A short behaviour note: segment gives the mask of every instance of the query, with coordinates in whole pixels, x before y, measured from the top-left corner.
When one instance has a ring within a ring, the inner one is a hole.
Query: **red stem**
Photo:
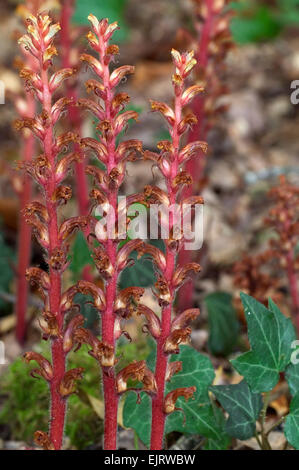
[[[56,338],[51,341],[53,377],[50,383],[51,404],[50,415],[50,438],[53,443],[56,450],[61,448],[63,438],[66,406],[66,400],[59,394],[59,386],[65,374],[65,362],[66,357],[63,348],[63,338]],[[49,217],[49,226],[48,224],[50,246],[48,252],[49,260],[56,249],[61,249],[61,242],[59,238],[59,232],[56,202],[52,199],[56,189],[55,171],[56,157],[53,151],[53,144],[54,130],[51,120],[46,129],[44,141],[44,152],[50,165],[50,176],[45,187],[46,201],[46,206]],[[63,325],[63,316],[61,310],[61,273],[54,269],[50,265],[49,274],[50,280],[49,297],[50,311],[56,316],[60,331],[62,331]],[[47,71],[43,70],[41,75],[43,86],[43,108],[51,117],[52,97],[49,88],[49,83]]]
[[[16,337],[20,344],[24,343],[26,335],[26,314],[28,298],[28,283],[26,279],[26,271],[30,264],[31,252],[31,227],[27,224],[23,215],[24,210],[31,200],[32,188],[32,183],[30,177],[26,175],[23,180],[23,187],[20,196],[20,207],[21,213],[19,223],[18,263],[17,276],[17,291],[16,314],[17,318]],[[24,147],[23,152],[23,160],[27,162],[31,160],[34,150],[35,145],[32,133],[29,137],[24,137],[23,143]],[[29,95],[27,99],[28,108],[31,118],[34,113],[34,99]]]
[[[103,385],[105,409],[104,432],[104,450],[115,450],[117,444],[116,440],[117,432],[117,421],[118,401],[118,397],[115,386],[115,375],[114,370],[108,374],[103,370]],[[113,308],[117,286],[117,274],[112,277],[112,278],[106,288],[106,310],[102,314],[102,341],[109,344],[115,348],[114,328],[115,320],[115,316]],[[107,250],[108,255],[111,261],[116,259],[116,249],[114,241],[108,241]]]
[[[175,296],[175,292],[172,286],[172,280],[176,266],[176,256],[167,246],[166,251],[166,264],[167,268],[164,274],[165,279],[169,287],[171,299],[170,304],[162,310],[161,327],[161,334],[157,342],[157,353],[155,373],[155,377],[157,384],[157,393],[152,400],[152,414],[151,437],[151,450],[158,450],[162,449],[166,415],[164,412],[164,403],[165,381],[168,357],[164,352],[164,347],[165,341],[170,334],[172,315],[172,305]],[[169,200],[171,205],[176,203],[176,196],[177,190],[173,187],[172,183],[178,171],[178,161],[180,146],[180,138],[178,130],[178,126],[182,118],[182,89],[175,99],[175,122],[172,131],[172,141],[174,150],[170,176],[166,180],[168,194]],[[170,216],[170,227],[173,227],[173,215]]]
[[[208,63],[209,55],[209,45],[212,32],[214,19],[213,6],[214,0],[205,0],[207,11],[207,16],[202,27],[197,26],[199,36],[198,40],[199,46],[196,53],[197,65],[197,69],[201,70],[205,69]],[[197,123],[193,126],[188,135],[188,143],[198,140],[205,141],[207,136],[207,125],[204,112],[205,106],[205,97],[200,95],[195,98],[192,105],[192,110],[197,119]],[[197,187],[202,179],[205,161],[202,155],[194,159],[189,160],[186,165],[186,170],[195,180],[195,184],[184,190],[184,197],[190,197],[193,193],[198,194],[198,188]],[[179,310],[184,310],[193,306],[193,301],[194,287],[191,282],[187,282],[180,290],[178,297],[178,306]],[[184,265],[192,261],[192,252],[182,249],[179,255],[179,264]]]
[[[117,445],[116,439],[117,433],[117,423],[118,397],[115,385],[115,373],[114,368],[108,373],[103,368],[103,384],[105,408],[104,425],[104,450],[115,450]],[[115,349],[115,337],[114,333],[115,323],[114,302],[116,297],[118,272],[116,271],[110,280],[106,285],[106,308],[102,315],[102,341],[111,345]],[[105,47],[100,36],[100,45],[99,49],[102,65],[103,63],[103,84],[106,91],[105,110],[105,117],[109,123],[113,119],[111,115],[111,106],[113,98],[113,93],[111,87],[109,65],[106,65],[105,58]],[[107,174],[110,174],[111,170],[116,167],[115,149],[116,151],[116,138],[113,131],[107,140],[108,159],[107,164]],[[117,243],[113,240],[108,240],[106,247],[108,256],[112,265],[115,266],[117,253]],[[117,202],[118,188],[114,190],[109,189],[107,196],[110,204],[116,215],[117,209]],[[110,223],[108,219],[107,224],[108,234],[110,230]]]

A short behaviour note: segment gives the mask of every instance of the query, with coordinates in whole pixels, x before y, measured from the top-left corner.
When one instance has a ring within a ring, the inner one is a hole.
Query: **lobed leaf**
[[[254,435],[256,427],[256,420],[257,420],[263,405],[262,396],[259,394],[252,393],[248,385],[244,379],[239,384],[233,385],[212,386],[210,389],[214,394],[224,409],[230,415],[225,426],[226,432],[231,436],[243,440],[248,439]]]
[[[295,331],[291,321],[285,317],[274,303],[270,300],[268,310],[265,306],[246,294],[242,293],[241,297],[245,312],[248,329],[248,334],[251,347],[250,351],[243,354],[236,359],[231,361],[236,370],[244,377],[253,392],[265,392],[273,389],[279,380],[279,373],[285,370],[290,361],[291,353],[291,345],[295,338]]]

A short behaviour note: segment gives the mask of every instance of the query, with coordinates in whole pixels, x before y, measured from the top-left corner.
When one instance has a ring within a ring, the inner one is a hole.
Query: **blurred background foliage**
[[[266,0],[241,0],[239,1],[233,1],[230,6],[236,15],[231,22],[231,30],[235,41],[240,44],[270,40],[278,36],[286,27],[290,27],[299,24],[299,0],[276,0],[272,1]]]

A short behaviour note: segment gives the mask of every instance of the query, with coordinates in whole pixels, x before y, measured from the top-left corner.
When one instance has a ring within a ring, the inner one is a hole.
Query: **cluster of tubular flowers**
[[[99,20],[91,14],[89,18],[93,28],[87,36],[91,48],[96,52],[96,56],[83,54],[80,59],[88,64],[97,77],[86,82],[87,93],[94,93],[94,99],[80,99],[77,105],[88,110],[96,117],[98,138],[83,138],[80,145],[86,154],[93,153],[105,168],[101,169],[97,166],[87,166],[86,171],[92,177],[94,184],[90,195],[94,206],[101,207],[101,215],[107,220],[107,226],[100,225],[96,217],[90,217],[90,229],[96,240],[95,244],[91,242],[92,237],[88,237],[96,268],[104,281],[103,291],[91,283],[85,283],[84,287],[88,293],[94,294],[96,307],[101,315],[101,341],[96,338],[92,338],[86,330],[81,329],[81,341],[91,345],[90,352],[98,361],[102,369],[105,407],[104,442],[104,449],[116,449],[117,413],[119,396],[128,390],[130,380],[141,382],[143,391],[154,393],[156,386],[153,374],[147,368],[144,361],[134,362],[116,374],[115,367],[117,360],[115,352],[117,339],[123,334],[129,335],[123,330],[123,322],[136,310],[145,289],[132,286],[118,292],[117,284],[120,273],[130,262],[130,253],[142,246],[141,240],[129,240],[120,246],[126,237],[129,220],[123,217],[128,206],[143,199],[143,195],[132,195],[126,198],[125,203],[118,204],[119,190],[125,176],[126,162],[135,160],[142,149],[142,143],[136,139],[118,143],[118,137],[126,127],[130,119],[137,119],[137,112],[129,110],[124,111],[130,97],[124,92],[117,93],[116,88],[126,75],[134,73],[134,67],[122,66],[110,72],[110,67],[119,51],[117,46],[109,43],[112,35],[118,28],[117,23],[109,24],[107,19]],[[125,220],[124,225],[120,220]]]
[[[26,65],[20,72],[20,76],[24,79],[26,88],[30,89],[40,104],[41,112],[34,117],[24,117],[15,122],[16,130],[29,129],[40,142],[42,153],[30,161],[23,162],[21,166],[25,172],[31,176],[40,187],[43,200],[29,203],[24,211],[26,220],[31,226],[37,240],[45,252],[45,259],[48,266],[48,272],[36,267],[28,268],[27,273],[27,280],[36,286],[42,297],[44,305],[40,323],[44,338],[51,341],[52,362],[35,352],[27,352],[24,356],[25,361],[36,361],[39,367],[32,371],[32,376],[45,378],[49,385],[51,401],[50,410],[50,432],[36,431],[35,441],[45,449],[60,449],[62,445],[67,397],[75,391],[76,380],[82,377],[83,370],[79,368],[66,371],[66,357],[76,342],[75,335],[76,330],[84,321],[82,316],[78,315],[69,321],[64,318],[72,306],[72,301],[67,299],[68,293],[62,294],[62,275],[67,266],[68,240],[76,229],[85,229],[88,218],[74,217],[60,223],[58,216],[59,207],[67,203],[72,194],[71,188],[63,183],[68,174],[71,163],[77,160],[78,156],[67,150],[69,144],[74,140],[75,136],[71,132],[56,136],[55,126],[70,101],[63,97],[55,101],[53,96],[65,79],[73,75],[73,69],[65,69],[52,73],[53,57],[58,54],[54,44],[54,39],[60,28],[59,24],[53,24],[48,15],[40,14],[36,17],[29,14],[27,34],[19,39],[20,47],[33,57],[36,65],[33,69]],[[77,286],[71,291],[72,295],[81,288]]]
[[[146,245],[143,250],[150,253],[158,270],[158,276],[155,285],[155,294],[162,309],[160,320],[154,312],[147,308],[140,312],[147,318],[147,328],[157,342],[157,354],[155,376],[158,391],[152,397],[152,428],[151,449],[162,449],[165,417],[176,409],[175,403],[178,397],[183,396],[188,400],[194,393],[196,388],[181,388],[172,392],[165,397],[164,393],[166,380],[170,380],[172,375],[181,369],[181,364],[176,362],[168,364],[169,355],[179,353],[179,346],[188,342],[191,331],[190,324],[199,314],[199,309],[188,309],[174,318],[172,314],[176,293],[188,277],[191,272],[197,272],[201,269],[197,263],[177,264],[177,257],[185,242],[184,233],[176,228],[179,226],[175,210],[168,223],[169,237],[165,242],[165,253],[154,247]],[[145,187],[145,200],[149,203],[158,203],[168,209],[175,204],[179,205],[184,218],[183,206],[190,205],[203,204],[203,200],[200,196],[182,197],[183,187],[192,184],[192,176],[184,170],[184,165],[192,158],[196,158],[201,151],[206,152],[208,147],[204,141],[196,141],[188,144],[184,147],[181,146],[183,136],[197,120],[194,114],[188,110],[184,113],[184,108],[189,106],[195,96],[203,91],[201,86],[194,85],[186,88],[185,83],[196,63],[193,52],[181,54],[173,49],[172,56],[175,68],[175,72],[172,77],[175,99],[174,109],[165,103],[155,101],[151,102],[152,110],[161,113],[168,125],[171,139],[157,143],[159,153],[145,151],[145,158],[153,160],[160,170],[165,180],[166,191],[157,187],[149,186]]]

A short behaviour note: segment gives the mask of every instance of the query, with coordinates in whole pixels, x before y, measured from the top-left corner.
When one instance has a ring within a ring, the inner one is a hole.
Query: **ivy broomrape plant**
[[[20,165],[40,186],[44,200],[28,204],[25,215],[45,253],[48,272],[35,268],[28,269],[27,279],[36,285],[44,301],[44,309],[40,323],[44,338],[51,341],[52,361],[31,350],[23,356],[27,362],[34,360],[39,366],[30,373],[35,377],[41,377],[48,382],[51,402],[49,431],[36,431],[34,441],[44,449],[60,450],[62,446],[68,395],[76,391],[76,381],[82,378],[83,368],[66,369],[66,358],[70,351],[85,345],[101,367],[105,407],[104,449],[117,449],[117,415],[120,397],[124,399],[124,424],[134,429],[141,440],[152,449],[163,449],[165,434],[174,431],[191,434],[196,433],[205,438],[204,449],[228,449],[233,439],[244,440],[254,436],[262,449],[271,449],[271,431],[283,424],[286,442],[299,449],[299,369],[291,351],[296,337],[292,324],[271,300],[267,308],[245,293],[241,295],[248,328],[250,350],[232,361],[232,365],[243,378],[239,384],[215,386],[215,372],[210,359],[187,345],[191,332],[190,323],[198,317],[200,310],[192,308],[175,315],[175,294],[191,272],[197,272],[201,269],[197,263],[178,264],[178,255],[185,241],[180,225],[181,211],[170,211],[170,221],[161,217],[160,224],[169,234],[163,251],[140,240],[127,240],[130,219],[124,216],[129,205],[138,201],[147,206],[158,203],[168,210],[175,202],[180,209],[204,203],[200,196],[183,197],[184,186],[192,184],[192,178],[184,169],[184,164],[207,150],[206,142],[196,141],[183,145],[183,136],[196,121],[195,115],[187,110],[191,100],[203,90],[200,85],[185,86],[196,63],[193,54],[171,51],[175,69],[172,79],[174,94],[174,109],[165,103],[151,101],[152,110],[160,112],[168,124],[171,140],[158,142],[159,153],[142,151],[142,143],[137,140],[118,141],[129,120],[137,118],[137,112],[124,109],[129,99],[128,94],[115,91],[123,78],[135,69],[125,65],[110,71],[119,47],[109,42],[118,25],[89,15],[93,30],[88,33],[88,41],[96,56],[82,53],[81,60],[89,65],[98,78],[86,81],[87,91],[94,94],[94,99],[81,98],[77,105],[92,112],[97,120],[98,139],[79,137],[70,132],[57,136],[55,127],[61,115],[72,102],[70,98],[61,98],[55,102],[54,95],[64,80],[74,74],[72,67],[52,72],[53,58],[57,53],[53,40],[61,27],[44,14],[28,17],[28,33],[19,40],[21,47],[34,58],[36,68],[22,68],[21,76],[34,92],[42,112],[34,117],[24,117],[16,122],[16,129],[29,129],[41,143],[42,154]],[[71,198],[71,188],[63,184],[71,164],[90,152],[95,154],[101,165],[87,166],[85,171],[95,181],[90,195],[93,206],[102,208],[101,217],[79,216],[60,222],[60,207]],[[62,275],[66,269],[69,239],[76,229],[80,229],[86,234],[96,267],[103,280],[103,288],[87,280],[80,281],[62,292]],[[135,313],[144,316],[146,329],[155,341],[155,353],[146,361],[137,359],[120,370],[117,366],[116,342],[122,334],[128,336],[122,324]],[[143,288],[130,287],[119,291],[117,284],[120,273],[129,265],[131,251],[151,255],[157,271],[154,294],[161,308],[160,316],[141,302]],[[118,198],[125,175],[126,162],[135,160],[139,153],[159,166],[167,189],[146,185],[143,195],[134,194],[119,203]],[[285,373],[292,398],[290,412],[271,426],[267,425],[267,409],[273,398],[281,373]],[[74,314],[74,298],[78,293],[89,295],[101,318],[101,340],[83,327],[84,319],[81,314]],[[80,153],[63,151],[73,142],[80,145]],[[105,218],[106,226],[100,222]]]
[[[29,204],[25,210],[26,219],[31,226],[39,243],[44,250],[49,271],[48,273],[37,267],[27,269],[27,277],[30,282],[36,285],[44,301],[44,309],[40,323],[45,338],[51,339],[52,363],[36,352],[27,352],[23,358],[28,362],[32,360],[37,362],[39,367],[31,372],[33,376],[40,376],[48,382],[51,396],[49,433],[37,431],[34,438],[44,449],[60,449],[62,444],[65,420],[67,397],[74,391],[75,381],[81,377],[83,370],[79,368],[66,371],[66,356],[73,346],[72,335],[77,326],[83,323],[83,317],[79,315],[73,318],[69,323],[65,323],[65,315],[72,305],[72,297],[80,287],[75,287],[62,294],[62,275],[67,266],[68,240],[75,229],[87,227],[87,217],[73,217],[60,223],[58,217],[58,209],[71,198],[71,187],[62,184],[68,173],[71,163],[78,159],[78,154],[70,153],[59,158],[65,148],[75,137],[69,132],[56,137],[54,127],[70,101],[63,97],[54,102],[53,96],[64,80],[74,74],[73,69],[63,69],[50,74],[53,57],[58,53],[53,43],[55,36],[60,29],[59,24],[53,24],[48,15],[40,13],[37,17],[28,15],[28,31],[19,41],[20,46],[33,57],[36,64],[35,71],[28,67],[22,69],[20,73],[26,84],[34,91],[36,99],[41,104],[41,113],[35,117],[26,117],[15,122],[16,129],[29,128],[41,144],[42,153],[31,161],[23,161],[22,168],[39,184],[45,203],[36,201]]]
[[[157,450],[162,448],[166,416],[176,410],[176,401],[179,396],[184,396],[187,400],[192,397],[196,389],[195,387],[183,387],[175,389],[165,396],[165,382],[170,380],[173,374],[181,370],[181,362],[168,363],[169,355],[179,352],[179,345],[187,342],[191,332],[189,325],[199,314],[199,309],[189,309],[174,318],[173,309],[176,292],[181,286],[190,272],[199,272],[200,266],[195,263],[188,263],[184,265],[177,265],[177,257],[185,241],[183,233],[176,233],[179,226],[178,214],[171,212],[168,228],[169,232],[169,239],[165,241],[166,249],[165,254],[157,248],[150,247],[150,252],[153,252],[155,264],[159,271],[159,276],[155,285],[157,298],[162,309],[160,330],[153,335],[157,343],[157,355],[155,373],[155,377],[157,384],[157,394],[152,397],[152,424],[151,449]],[[190,112],[183,116],[183,110],[197,94],[203,91],[202,87],[195,85],[185,89],[185,83],[196,63],[193,52],[182,54],[172,49],[172,56],[175,68],[172,78],[175,100],[173,109],[165,103],[151,101],[152,110],[160,112],[169,126],[171,141],[162,141],[157,144],[160,153],[145,152],[145,157],[156,162],[165,180],[167,190],[164,191],[157,187],[145,187],[145,197],[153,203],[157,202],[166,208],[178,204],[185,219],[188,205],[203,204],[203,199],[199,196],[192,196],[186,199],[180,197],[183,186],[192,184],[192,177],[183,168],[186,162],[197,155],[201,151],[207,152],[207,146],[205,142],[199,141],[193,142],[182,148],[181,144],[183,135],[196,121],[194,114]],[[156,313],[152,312],[152,318]]]

